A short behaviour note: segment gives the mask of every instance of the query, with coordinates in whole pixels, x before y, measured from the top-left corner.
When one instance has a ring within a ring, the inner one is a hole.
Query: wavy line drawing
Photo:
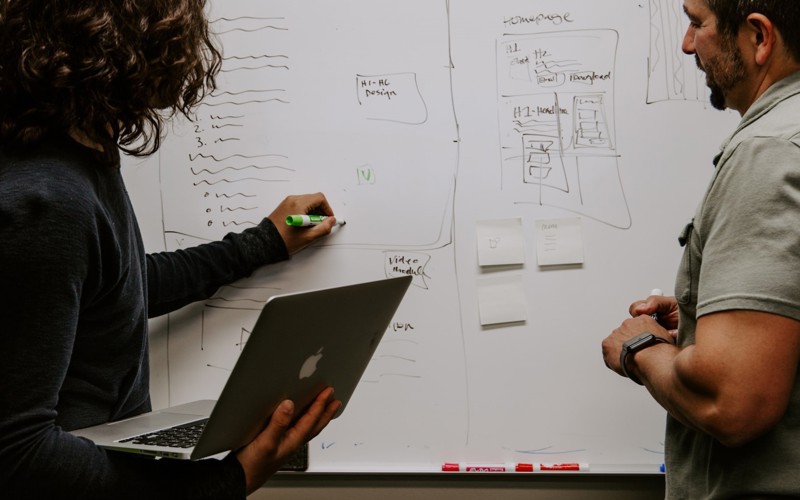
[[[286,18],[282,16],[269,17],[247,16],[239,16],[230,18],[226,17],[222,17],[216,18],[213,22],[223,21],[228,22],[235,22],[245,20],[272,21],[277,20],[285,20]]]
[[[285,65],[281,65],[265,64],[266,65],[254,66],[243,66],[231,69],[226,69],[224,68],[220,70],[223,73],[227,73],[246,70],[276,69],[289,70],[289,66]]]
[[[282,104],[290,104],[290,102],[285,100],[275,98],[277,99],[256,100],[252,100],[239,102],[235,101],[229,101],[218,103],[203,102],[198,106],[202,107],[207,107],[230,106],[246,106],[252,104],[264,104],[268,103],[275,102]]]
[[[229,95],[234,96],[243,95],[249,93],[258,93],[281,92],[285,92],[285,89],[265,89],[261,90],[251,89],[237,92],[230,91],[216,92],[210,94],[210,97],[218,97],[224,95]],[[242,116],[238,117],[241,118]]]
[[[225,198],[229,199],[239,197],[251,198],[255,198],[257,196],[256,195],[241,193],[228,194],[226,193],[219,193],[215,194],[216,199],[217,198]]]
[[[224,179],[213,181],[204,180],[197,182],[193,183],[194,186],[204,185],[213,186],[223,183],[230,184],[254,182],[271,183],[281,183],[290,182],[287,180],[272,180],[256,178],[245,178],[241,179],[232,180],[228,179]]]
[[[248,211],[257,210],[260,208],[258,207],[234,207],[232,208],[220,206],[220,212],[229,212],[244,211]]]
[[[210,159],[217,162],[223,162],[235,158],[253,159],[258,158],[280,157],[281,158],[287,159],[288,157],[284,155],[276,154],[252,155],[234,154],[229,156],[218,158],[214,155],[211,155],[200,153],[197,154],[189,154],[189,160],[192,162],[196,161],[199,158],[206,159]]]
[[[573,67],[580,67],[581,65],[579,61],[571,60],[567,60],[565,61],[540,61],[535,64],[534,68],[543,68],[548,71],[552,69],[565,69]]]
[[[229,34],[235,32],[253,33],[268,30],[284,31],[288,31],[288,29],[272,25],[265,26],[251,29],[239,28],[235,28],[228,30],[217,31],[216,34],[221,35]]]
[[[546,128],[536,127],[526,128],[514,127],[513,131],[520,135],[527,135],[529,136],[534,135],[541,139],[549,139],[554,142],[558,140],[558,137],[552,134],[553,130],[550,128]]]
[[[236,56],[230,56],[222,57],[223,61],[234,60],[262,59],[281,58],[288,59],[288,56],[280,54],[275,55],[265,54],[260,55]]]
[[[276,169],[283,170],[291,172],[295,172],[295,169],[279,166],[258,166],[253,164],[242,167],[225,167],[221,169],[217,170],[213,170],[206,168],[195,170],[194,167],[190,168],[191,172],[195,175],[199,175],[203,173],[207,173],[213,175],[218,174],[227,170],[239,171],[246,170],[252,168],[263,170],[271,170]]]
[[[222,227],[237,226],[248,225],[252,226],[256,226],[258,225],[260,221],[245,221],[241,222],[237,221],[223,221],[222,225],[224,226]]]

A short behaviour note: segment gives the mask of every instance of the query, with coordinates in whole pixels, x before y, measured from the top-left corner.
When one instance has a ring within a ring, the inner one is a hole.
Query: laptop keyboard
[[[137,444],[151,446],[156,446],[182,448],[191,448],[196,444],[209,418],[204,419],[180,425],[154,432],[147,433],[121,440],[118,442]]]

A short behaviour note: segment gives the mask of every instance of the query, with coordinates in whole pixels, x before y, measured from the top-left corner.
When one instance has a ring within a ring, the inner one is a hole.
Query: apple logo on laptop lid
[[[304,362],[301,367],[299,374],[299,378],[302,380],[310,377],[316,372],[318,363],[323,356],[322,352],[324,347],[321,347],[316,353],[308,357]]]

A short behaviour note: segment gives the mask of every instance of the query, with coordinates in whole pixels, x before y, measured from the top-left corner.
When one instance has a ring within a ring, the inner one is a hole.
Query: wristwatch
[[[620,354],[620,363],[623,374],[634,382],[640,385],[644,385],[641,381],[627,371],[626,365],[628,358],[633,356],[637,352],[654,345],[658,343],[666,343],[668,341],[649,332],[645,332],[630,339],[623,344]]]

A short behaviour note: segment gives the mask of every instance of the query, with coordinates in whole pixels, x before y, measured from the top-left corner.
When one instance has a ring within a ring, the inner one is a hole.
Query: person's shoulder
[[[0,211],[4,212],[6,217],[16,217],[58,219],[68,220],[87,215],[95,210],[98,203],[95,186],[95,176],[92,165],[70,154],[60,155],[49,149],[32,153],[0,153]]]
[[[63,141],[43,143],[27,150],[16,151],[0,149],[0,177],[3,185],[12,185],[21,191],[30,192],[40,192],[45,196],[57,196],[60,192],[70,195],[91,190],[97,179],[97,172],[102,168],[112,168],[97,164],[80,146]]]
[[[760,100],[746,113],[737,129],[725,144],[725,148],[728,154],[722,154],[725,158],[735,151],[741,152],[749,145],[771,143],[785,143],[785,146],[800,146],[800,122],[797,118],[800,113],[800,87],[794,92],[774,93],[767,98]]]

